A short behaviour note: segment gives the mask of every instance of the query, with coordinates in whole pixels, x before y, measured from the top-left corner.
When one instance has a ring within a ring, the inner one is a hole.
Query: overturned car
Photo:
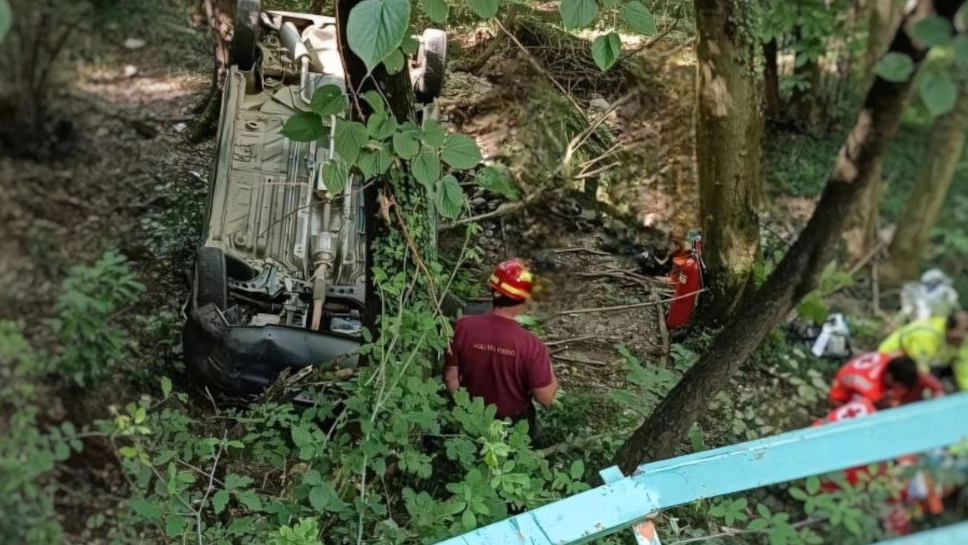
[[[184,353],[189,370],[214,391],[233,397],[247,397],[258,394],[284,370],[335,362],[341,367],[356,366],[365,305],[367,260],[363,181],[358,175],[336,185],[346,188],[335,194],[326,189],[335,185],[324,177],[322,165],[334,159],[333,120],[327,121],[329,134],[314,142],[296,142],[283,137],[282,126],[294,113],[307,110],[315,89],[335,83],[345,90],[345,77],[339,52],[335,18],[262,10],[258,0],[239,0],[230,64],[223,94],[215,157],[212,166],[207,207],[183,332]],[[427,30],[420,40],[421,46],[411,71],[421,117],[433,116],[444,73],[446,38],[441,30]]]

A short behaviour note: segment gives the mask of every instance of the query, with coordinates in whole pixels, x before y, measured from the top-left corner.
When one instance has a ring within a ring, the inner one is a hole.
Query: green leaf
[[[367,129],[371,138],[378,140],[383,140],[393,135],[397,128],[398,124],[396,120],[391,114],[384,112],[375,112],[368,117],[367,124]]]
[[[318,486],[311,488],[309,495],[310,503],[315,511],[320,514],[324,513],[328,502],[326,492],[322,486]]]
[[[907,80],[914,71],[914,64],[912,59],[908,56],[902,53],[894,52],[889,52],[882,57],[875,67],[875,73],[880,77],[888,81],[895,82],[902,82]]]
[[[405,36],[401,44],[400,48],[405,55],[411,56],[416,55],[419,49],[419,41],[411,36]]]
[[[616,63],[621,53],[621,41],[618,35],[614,32],[610,32],[609,34],[596,37],[592,45],[592,55],[596,64],[604,73]]]
[[[364,0],[351,10],[347,24],[348,46],[364,62],[369,72],[400,46],[409,25],[410,15],[410,4],[408,0]]]
[[[165,524],[165,532],[166,536],[172,538],[180,536],[185,530],[187,526],[185,519],[180,516],[175,515],[171,515],[167,517]]]
[[[968,34],[962,33],[957,36],[952,43],[952,48],[955,62],[963,68],[968,66]]]
[[[313,439],[312,435],[308,429],[302,426],[292,426],[290,430],[291,436],[296,447],[299,448],[313,444]]]
[[[498,10],[498,0],[468,0],[468,4],[471,10],[478,16],[482,18],[490,18],[495,16]]]
[[[770,522],[769,520],[760,518],[761,519],[756,519],[750,522],[747,528],[750,531],[761,531],[769,527]]]
[[[366,127],[358,122],[349,122],[338,120],[335,135],[335,147],[337,154],[349,164],[355,164],[363,147],[369,141],[369,135]]]
[[[511,201],[516,201],[520,200],[520,194],[517,188],[514,184],[510,174],[506,168],[502,166],[485,166],[477,172],[474,180],[478,186],[486,190],[506,198]]]
[[[362,151],[358,161],[358,165],[365,178],[369,178],[386,173],[390,166],[392,158],[386,146],[382,146],[378,149],[367,149]]]
[[[821,297],[817,291],[813,291],[803,298],[796,308],[797,313],[802,317],[813,321],[816,323],[823,323],[826,319],[828,314],[828,310]]]
[[[315,90],[311,100],[310,107],[312,111],[324,117],[341,114],[347,109],[348,103],[341,88],[332,84],[327,84]]]
[[[282,130],[282,135],[294,141],[301,142],[311,142],[319,139],[323,133],[323,124],[321,116],[315,112],[300,112],[288,118]]]
[[[436,121],[427,119],[423,125],[423,142],[427,145],[436,148],[443,146],[446,138],[446,134],[441,124]]]
[[[620,20],[623,26],[635,33],[645,35],[654,35],[657,31],[654,15],[651,12],[642,2],[636,1],[632,1],[622,6],[620,13]]]
[[[128,500],[128,504],[135,513],[146,520],[160,522],[163,512],[162,507],[155,503],[149,501],[143,498],[133,498]]]
[[[757,505],[757,512],[764,518],[770,519],[771,515],[771,512],[768,507],[761,503]]]
[[[791,487],[789,490],[790,496],[799,501],[806,501],[809,497],[806,492],[802,489],[798,487]]]
[[[595,19],[598,11],[598,6],[595,0],[562,0],[560,6],[560,11],[562,19],[566,27],[572,29],[586,27]]]
[[[404,159],[408,160],[416,156],[419,152],[420,148],[420,141],[408,134],[403,132],[397,132],[392,136],[393,148],[396,154]]]
[[[246,487],[250,485],[254,482],[252,478],[235,474],[228,474],[224,481],[226,490],[234,490]]]
[[[421,183],[428,187],[432,188],[440,177],[440,171],[441,167],[435,151],[430,148],[423,148],[417,156],[411,162],[411,170],[415,178]]]
[[[422,0],[422,7],[424,12],[431,21],[438,24],[445,24],[449,15],[449,6],[445,0]]]
[[[135,413],[133,420],[135,424],[142,424],[146,420],[147,416],[146,409],[143,407],[138,407]]]
[[[7,0],[0,0],[0,42],[1,44],[12,26],[12,11]]]
[[[168,398],[172,391],[172,381],[167,377],[162,377],[160,380],[161,387],[164,398]]]
[[[403,70],[405,63],[405,59],[403,54],[400,49],[396,49],[388,56],[383,61],[383,62],[388,74],[393,75]]]
[[[951,76],[949,70],[933,70],[925,73],[918,79],[918,90],[922,101],[932,116],[936,117],[949,112],[954,108],[958,93],[958,85]]]
[[[261,500],[257,494],[251,490],[247,490],[237,495],[237,499],[250,510],[256,511],[260,511],[262,508]]]
[[[461,520],[461,522],[465,530],[469,531],[474,529],[476,526],[476,518],[474,514],[471,509],[464,510]]]
[[[447,175],[436,183],[436,200],[435,204],[441,216],[448,219],[454,219],[459,216],[464,204],[464,195],[462,190],[455,177],[451,175]]]
[[[807,479],[806,484],[806,489],[809,495],[816,495],[820,488],[820,480],[817,476],[812,476]]]
[[[466,135],[460,134],[452,134],[446,138],[443,149],[442,158],[447,164],[456,169],[463,170],[471,169],[483,160],[480,150],[475,141]]]
[[[945,18],[938,16],[930,16],[919,21],[910,26],[908,31],[911,36],[929,47],[944,45],[950,41],[952,36],[952,28],[950,22]]]
[[[577,458],[571,465],[569,470],[569,474],[573,480],[577,480],[581,479],[584,475],[584,470],[585,470],[583,461]]]
[[[735,500],[729,505],[730,511],[737,512],[745,510],[748,505],[748,500],[745,498],[740,498]]]
[[[139,452],[137,448],[132,446],[127,446],[119,448],[119,452],[123,457],[128,458],[134,458],[138,456]]]
[[[852,534],[856,536],[860,536],[862,532],[862,528],[858,522],[855,518],[844,518],[843,523],[844,527]]]
[[[343,193],[349,180],[349,172],[345,165],[340,161],[330,161],[322,165],[322,179],[327,191],[333,196],[338,195]]]
[[[212,505],[214,513],[217,515],[223,512],[229,502],[230,496],[229,492],[225,490],[218,490],[212,497]]]
[[[366,91],[362,96],[364,100],[370,107],[373,113],[382,112],[386,113],[386,103],[382,95],[377,90]]]

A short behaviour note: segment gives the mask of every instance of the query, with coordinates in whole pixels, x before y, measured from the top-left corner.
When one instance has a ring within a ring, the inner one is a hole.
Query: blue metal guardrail
[[[762,439],[639,466],[632,476],[626,477],[615,467],[601,471],[604,485],[444,541],[437,545],[566,545],[586,543],[645,521],[658,511],[700,500],[832,472],[952,445],[968,438],[968,393],[960,393],[938,399],[880,412],[868,417],[794,431]],[[880,545],[949,544],[968,543],[968,526],[967,522]],[[640,524],[637,528],[649,533],[652,524]],[[648,542],[643,536],[637,536],[639,543],[658,543],[657,539]]]

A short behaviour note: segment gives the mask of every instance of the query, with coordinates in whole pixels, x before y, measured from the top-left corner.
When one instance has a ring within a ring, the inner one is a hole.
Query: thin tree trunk
[[[777,41],[774,39],[764,44],[763,48],[764,56],[764,86],[765,116],[768,120],[775,121],[780,118],[781,110],[781,99],[779,85],[778,48]]]
[[[936,120],[928,148],[929,155],[925,160],[918,184],[913,190],[899,221],[890,248],[890,261],[881,270],[882,279],[891,284],[896,284],[917,277],[921,260],[924,255],[930,232],[937,220],[960,159],[963,154],[968,133],[968,86],[962,86],[954,111]]]
[[[868,254],[878,242],[877,228],[879,224],[880,199],[883,192],[883,183],[882,160],[878,159],[872,181],[861,197],[853,215],[849,219],[845,231],[845,237],[849,259],[856,260]],[[865,56],[865,81],[870,81],[876,64],[888,47],[893,32],[897,27],[903,16],[904,0],[872,0],[870,7],[868,45]]]
[[[758,82],[753,69],[755,46],[743,31],[727,23],[749,16],[739,11],[745,9],[740,1],[696,0],[697,27],[699,31],[698,56],[698,121],[696,137],[703,235],[706,241],[704,257],[709,271],[709,286],[712,292],[709,305],[704,308],[703,319],[711,323],[726,319],[735,309],[748,287],[759,251],[759,224],[757,210],[762,192],[760,171],[762,123],[758,95]]]
[[[820,104],[820,99],[823,93],[821,73],[818,60],[810,60],[794,67],[794,74],[797,78],[806,80],[809,85],[805,88],[798,88],[794,90],[790,98],[790,108],[792,112],[794,125],[807,133],[816,134],[823,124],[823,114]]]
[[[378,66],[368,78],[365,63],[349,48],[346,30],[350,11],[363,0],[335,0],[335,9],[338,31],[338,42],[347,80],[353,119],[364,121],[369,114],[368,104],[356,95],[370,90],[379,89],[388,100],[390,110],[400,122],[414,119],[414,94],[408,70],[403,70],[392,76],[388,75],[382,65]],[[378,318],[382,310],[382,302],[375,284],[373,272],[378,262],[385,270],[393,272],[402,270],[403,263],[391,264],[382,262],[389,258],[376,250],[382,246],[378,242],[396,234],[380,217],[379,197],[381,193],[386,195],[392,192],[385,180],[381,183],[367,183],[364,193],[364,223],[366,227],[366,292],[363,325],[376,336]],[[400,197],[401,205],[407,200]]]
[[[840,152],[821,199],[805,229],[763,286],[753,294],[717,337],[709,349],[689,371],[642,425],[627,440],[616,456],[616,463],[626,473],[632,473],[640,463],[671,456],[687,434],[689,427],[701,417],[708,403],[753,352],[770,330],[783,319],[797,301],[816,287],[821,270],[828,261],[835,243],[853,206],[871,180],[876,160],[883,152],[887,143],[896,130],[913,81],[895,83],[877,78],[869,90],[857,120]],[[907,22],[913,22],[929,16],[935,7],[939,15],[951,19],[965,0],[921,0]],[[919,64],[927,52],[913,44],[902,27],[895,34],[889,50],[909,55]]]

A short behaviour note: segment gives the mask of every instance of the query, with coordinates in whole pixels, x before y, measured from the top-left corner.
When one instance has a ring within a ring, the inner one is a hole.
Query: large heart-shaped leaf
[[[370,71],[400,46],[409,24],[410,14],[410,4],[408,0],[363,0],[351,10],[347,24],[347,36],[349,47],[364,63]]]
[[[490,18],[495,16],[498,10],[498,0],[468,0],[468,4],[473,12],[480,17],[485,18]]]
[[[431,21],[438,24],[442,24],[446,23],[449,13],[449,6],[445,0],[422,0],[422,7],[424,12]]]
[[[616,63],[621,53],[621,41],[619,37],[614,31],[608,34],[596,37],[592,45],[592,55],[596,64],[602,71],[606,71]]]
[[[968,34],[960,34],[952,41],[952,49],[955,61],[962,67],[968,67]]]
[[[346,98],[341,88],[335,85],[329,84],[315,90],[311,99],[310,108],[315,112],[321,116],[328,116],[337,115],[344,112],[348,105]]]
[[[335,148],[338,155],[348,163],[355,164],[363,147],[369,141],[369,135],[366,127],[358,122],[353,122],[338,120],[335,135]]]
[[[327,191],[332,195],[338,195],[343,193],[349,178],[349,173],[345,164],[341,160],[326,162],[322,167],[322,177]]]
[[[8,2],[8,0],[0,0],[0,43],[4,40],[12,25],[12,12]]]
[[[580,28],[588,26],[596,17],[598,10],[598,6],[595,0],[562,0],[560,6],[560,11],[562,19],[566,27],[571,28]]]
[[[929,47],[944,45],[950,41],[952,36],[952,27],[950,22],[945,18],[938,16],[930,16],[915,23],[909,27],[909,34]]]
[[[931,115],[936,117],[949,112],[954,108],[958,93],[958,84],[951,76],[948,70],[931,70],[923,74],[918,81],[918,89],[920,97]]]
[[[420,141],[407,132],[398,131],[393,136],[392,140],[395,153],[401,157],[408,160],[416,156],[420,149]]]
[[[358,163],[360,169],[366,178],[370,178],[379,175],[384,174],[390,167],[392,157],[386,145],[383,145],[376,149],[365,149],[361,151]]]
[[[649,35],[654,35],[657,31],[656,24],[654,16],[651,12],[642,2],[636,1],[632,1],[622,6],[620,13],[620,20],[623,26],[638,34]]]
[[[439,214],[443,217],[449,219],[454,219],[459,216],[464,204],[464,195],[460,186],[455,177],[451,175],[447,175],[436,183],[435,204]]]
[[[443,148],[442,157],[447,164],[456,169],[465,170],[472,168],[482,161],[483,158],[479,148],[474,140],[467,136],[462,134],[452,134],[446,138]]]
[[[370,137],[380,140],[388,138],[396,131],[398,124],[393,115],[386,112],[377,112],[370,115],[367,121],[367,127]]]
[[[405,58],[400,49],[396,49],[382,61],[389,75],[393,75],[403,70],[405,63]]]
[[[420,152],[411,162],[411,171],[415,178],[421,183],[430,188],[434,187],[435,182],[440,178],[440,163],[434,149],[425,147]]]
[[[441,124],[436,121],[428,119],[423,122],[423,141],[426,145],[436,148],[441,147],[444,143],[446,138],[446,134]]]
[[[310,142],[319,139],[323,133],[323,124],[321,116],[314,112],[299,112],[288,119],[284,125],[282,131],[282,135],[292,140],[299,142]]]
[[[875,67],[875,73],[880,77],[888,81],[895,82],[902,82],[907,80],[914,71],[914,64],[912,59],[908,56],[902,53],[894,52],[889,52],[882,57]]]

